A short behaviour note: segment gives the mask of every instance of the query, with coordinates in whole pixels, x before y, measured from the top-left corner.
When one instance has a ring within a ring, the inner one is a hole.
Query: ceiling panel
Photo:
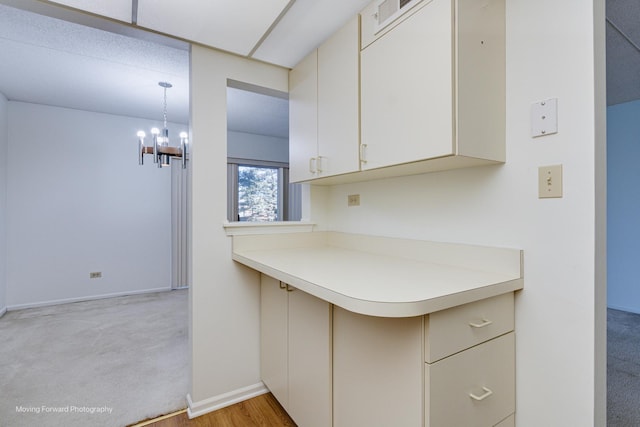
[[[106,1],[88,0],[48,0],[51,2],[60,4],[87,11],[100,15],[126,22],[131,23],[132,11],[132,0],[110,0]]]
[[[607,0],[606,4],[607,20],[606,34],[607,42],[606,46],[607,104],[612,105],[640,99],[640,5],[638,0]]]
[[[163,89],[156,84],[160,81],[169,81],[175,86],[168,91],[168,115],[170,121],[187,123],[189,119],[189,55],[188,51],[128,37],[0,5],[0,92],[11,100],[28,102],[152,119],[162,119]]]
[[[227,120],[228,130],[277,137],[287,139],[289,134],[289,129],[288,125],[289,121],[289,106],[288,99],[280,97],[276,97],[230,87],[227,87]]]
[[[179,1],[171,0],[139,0],[137,22],[140,26],[176,36],[245,56],[249,54],[288,5],[289,0],[183,0]]]
[[[292,68],[307,54],[319,45],[365,7],[372,0],[296,0],[275,28],[252,56],[263,61]]]
[[[624,38],[612,25],[607,24],[607,52],[606,56],[607,66],[606,70],[607,88],[607,104],[612,105],[640,99],[640,54],[637,49]]]

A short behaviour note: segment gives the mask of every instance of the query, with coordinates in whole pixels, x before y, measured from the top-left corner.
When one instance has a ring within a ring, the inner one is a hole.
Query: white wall
[[[227,134],[226,108],[227,78],[284,92],[288,91],[288,70],[193,45],[191,55],[191,124],[192,150],[191,166],[192,180],[192,220],[191,224],[192,260],[192,284],[190,288],[192,367],[190,397],[194,404],[190,408],[203,407],[213,408],[216,404],[228,403],[237,395],[247,396],[247,389],[259,387],[260,380],[259,363],[259,280],[256,272],[233,262],[231,258],[231,238],[226,236],[222,225],[226,220],[226,208],[227,186],[226,182]]]
[[[517,352],[517,426],[522,427],[555,426],[605,426],[606,392],[604,354],[604,290],[602,241],[604,228],[600,215],[604,212],[603,164],[604,160],[603,109],[603,2],[541,0],[537,1],[507,1],[507,163],[502,166],[461,170],[332,187],[318,194],[327,197],[326,228],[339,231],[516,248],[524,249],[525,289],[517,295],[516,316]],[[530,137],[529,111],[531,103],[551,97],[559,98],[559,134],[536,139]],[[563,163],[564,195],[563,199],[537,199],[537,167]],[[347,194],[361,194],[360,207],[347,207]],[[594,12],[597,18],[597,30],[594,35]],[[594,53],[594,37],[600,49]]]
[[[7,164],[8,142],[8,101],[4,95],[0,92],[0,316],[5,312],[7,304],[6,301],[6,281],[7,277],[6,272],[7,263],[6,242],[6,223],[7,201]]]
[[[90,298],[98,296],[133,293],[170,287],[170,207],[170,169],[156,169],[149,157],[144,167],[138,166],[136,131],[158,125],[155,121],[9,101],[8,198],[8,275],[7,304],[11,308]],[[100,271],[104,276],[100,279],[89,279],[89,273]],[[180,131],[173,124],[170,129]]]
[[[263,135],[259,135],[243,132],[227,131],[227,155],[232,158],[257,160],[289,163],[288,139],[281,138]]]

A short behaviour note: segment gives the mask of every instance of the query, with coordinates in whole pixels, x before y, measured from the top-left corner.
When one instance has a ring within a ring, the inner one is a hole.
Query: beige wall
[[[226,159],[227,155],[226,98],[227,78],[281,91],[288,92],[288,73],[285,69],[245,59],[199,46],[193,46],[191,54],[191,126],[192,158],[191,162],[192,184],[192,284],[190,292],[192,364],[192,382],[190,397],[195,402],[217,398],[224,399],[221,395],[260,383],[259,364],[259,290],[257,273],[231,261],[231,239],[226,235],[222,225],[226,218]]]

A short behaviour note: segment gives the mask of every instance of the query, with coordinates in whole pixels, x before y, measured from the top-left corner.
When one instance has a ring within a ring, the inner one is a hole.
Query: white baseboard
[[[8,306],[5,310],[11,311],[18,310],[63,304],[79,302],[96,300],[110,298],[133,295],[170,291],[173,289],[164,287],[164,288],[149,289],[145,290],[129,291],[107,294],[96,295],[73,298],[54,300],[34,303],[20,304]]]
[[[8,311],[6,307],[5,307],[1,309],[0,310],[0,318]]]
[[[187,395],[187,400],[188,404],[187,413],[190,419],[194,418],[237,403],[270,392],[262,382],[239,389],[203,400],[196,402],[192,401],[190,394]]]

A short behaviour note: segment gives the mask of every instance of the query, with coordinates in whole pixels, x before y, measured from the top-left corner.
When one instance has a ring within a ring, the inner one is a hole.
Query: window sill
[[[285,233],[293,233],[312,232],[315,224],[311,222],[297,221],[280,221],[276,222],[224,222],[223,225],[227,236],[242,235],[270,234]]]

